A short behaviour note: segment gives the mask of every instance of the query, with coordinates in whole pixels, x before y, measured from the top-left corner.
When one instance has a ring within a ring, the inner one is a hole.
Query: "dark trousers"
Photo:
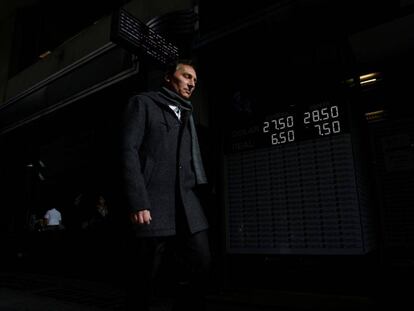
[[[129,248],[132,254],[128,257],[131,261],[126,268],[129,279],[127,291],[127,310],[149,310],[151,304],[161,297],[173,298],[173,310],[204,310],[204,296],[208,280],[208,275],[211,258],[207,231],[202,231],[193,234],[183,233],[170,237],[155,237],[135,238]]]

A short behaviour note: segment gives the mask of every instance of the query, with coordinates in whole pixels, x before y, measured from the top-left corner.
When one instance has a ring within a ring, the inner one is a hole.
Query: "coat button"
[[[182,165],[180,163],[179,168],[180,169],[182,169]]]

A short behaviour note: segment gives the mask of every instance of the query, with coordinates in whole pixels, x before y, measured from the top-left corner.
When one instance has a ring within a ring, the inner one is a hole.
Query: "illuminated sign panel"
[[[296,254],[362,254],[368,251],[372,245],[370,239],[371,233],[367,199],[366,182],[359,161],[358,131],[354,129],[350,120],[351,112],[349,104],[343,100],[335,99],[316,102],[306,105],[293,105],[286,107],[279,112],[269,112],[271,108],[262,114],[245,113],[233,114],[227,130],[226,151],[225,162],[226,166],[227,200],[226,210],[227,232],[227,250],[231,253]]]

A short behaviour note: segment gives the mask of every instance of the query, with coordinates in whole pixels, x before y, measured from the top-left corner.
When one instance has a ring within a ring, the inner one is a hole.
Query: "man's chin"
[[[186,99],[189,99],[191,96],[191,94],[184,93],[186,94],[180,94],[181,96],[182,97]]]

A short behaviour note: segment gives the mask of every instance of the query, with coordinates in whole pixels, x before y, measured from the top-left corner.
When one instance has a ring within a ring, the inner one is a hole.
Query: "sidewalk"
[[[11,272],[7,273],[0,273],[0,311],[67,311],[85,311],[122,310],[123,305],[123,292],[109,285],[97,282],[37,274]]]
[[[89,281],[66,277],[53,276],[23,272],[0,272],[0,311],[120,311],[124,309],[124,292],[113,285],[95,281]],[[363,311],[377,309],[373,301],[366,297],[331,295],[308,293],[261,290],[254,289],[248,290],[228,290],[207,296],[207,311],[214,311],[303,311],[346,311]],[[167,306],[162,304],[154,307],[153,311],[164,311],[168,310]]]

